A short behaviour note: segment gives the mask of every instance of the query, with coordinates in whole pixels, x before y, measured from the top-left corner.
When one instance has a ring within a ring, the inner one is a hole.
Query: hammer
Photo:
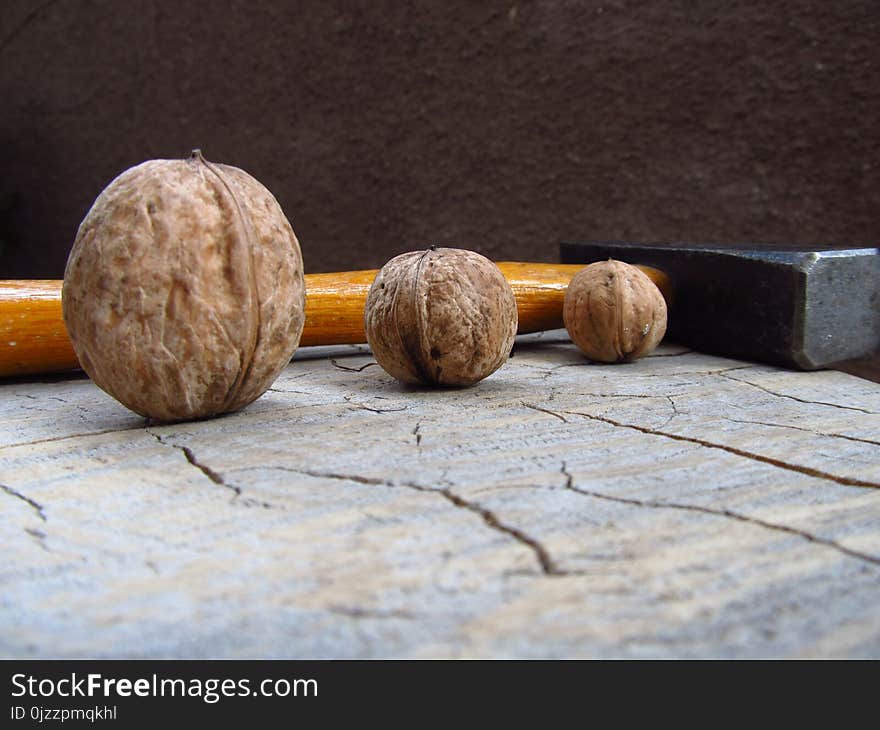
[[[728,246],[716,244],[643,244],[618,241],[562,242],[561,261],[585,264],[610,258],[655,267],[668,275],[675,293],[669,308],[668,339],[700,351],[803,370],[818,369],[847,360],[869,356],[880,348],[880,249],[831,246],[806,249],[759,244]]]
[[[21,376],[74,369],[79,365],[63,323],[61,301],[62,280],[0,280],[0,377]],[[333,273],[306,274],[305,323],[299,346],[354,344],[366,342],[364,327],[364,308],[370,287],[377,273],[376,269]],[[562,308],[567,285],[583,265],[502,262],[497,264],[512,287],[517,305],[520,334],[563,328]],[[669,295],[668,281],[664,274],[649,267],[640,267],[665,295]]]
[[[692,246],[653,246],[607,243],[563,243],[563,264],[504,262],[497,264],[513,288],[517,304],[520,334],[563,327],[562,306],[568,282],[586,263],[611,257],[637,264],[658,285],[670,306],[670,337],[696,349],[804,369],[817,368],[843,360],[867,355],[880,347],[880,257],[877,249],[795,252],[753,247],[747,250]],[[66,370],[79,366],[61,318],[61,280],[0,281],[0,377]],[[306,320],[300,346],[364,343],[363,308],[376,270],[325,274],[306,274]]]

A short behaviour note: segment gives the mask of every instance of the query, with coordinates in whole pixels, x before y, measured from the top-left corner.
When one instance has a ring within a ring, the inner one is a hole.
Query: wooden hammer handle
[[[79,365],[62,320],[61,301],[61,280],[0,281],[0,377],[17,376],[74,369]],[[364,306],[376,269],[335,273],[306,274],[306,315],[300,346],[365,343],[363,320]],[[520,334],[563,327],[562,306],[567,285],[583,265],[503,262],[497,264],[511,285],[517,302]],[[668,300],[669,286],[666,276],[654,268],[640,267],[660,288]]]

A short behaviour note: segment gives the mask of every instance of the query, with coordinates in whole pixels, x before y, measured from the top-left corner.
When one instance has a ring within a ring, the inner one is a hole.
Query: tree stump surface
[[[559,333],[520,339],[510,363],[474,388],[438,391],[400,385],[378,368],[366,347],[302,348],[268,393],[243,411],[213,420],[165,425],[147,424],[82,377],[44,382],[8,382],[0,386],[0,531],[6,555],[0,572],[0,656],[13,657],[879,657],[880,638],[880,385],[835,371],[795,372],[699,354],[670,344],[637,363],[613,366],[590,363]]]

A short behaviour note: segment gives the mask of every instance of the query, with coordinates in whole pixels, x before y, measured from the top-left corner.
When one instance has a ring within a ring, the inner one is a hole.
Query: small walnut
[[[402,254],[389,261],[378,273],[371,287],[365,309],[365,329],[368,342],[378,363],[392,376],[404,382],[452,386],[470,385],[488,376],[500,367],[509,356],[517,331],[517,310],[512,288],[496,265],[483,256],[467,250],[433,247],[428,250]]]
[[[634,266],[614,260],[588,265],[574,276],[568,287],[564,302],[563,316],[566,328],[572,340],[589,359],[607,363],[631,361],[649,354],[659,343],[665,334],[667,322],[667,307],[661,292],[648,276]]]
[[[239,409],[261,396],[288,363],[299,342],[304,323],[305,286],[300,246],[276,199],[263,185],[239,168],[207,162],[197,149],[187,160],[149,160],[122,173],[101,192],[80,226],[66,266],[62,295],[64,320],[81,366],[99,387],[139,414],[164,421],[201,418]]]

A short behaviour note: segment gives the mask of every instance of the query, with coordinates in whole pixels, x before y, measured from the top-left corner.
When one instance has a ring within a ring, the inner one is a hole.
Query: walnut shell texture
[[[97,385],[138,414],[164,422],[203,418],[240,409],[263,394],[293,356],[304,326],[305,288],[301,249],[291,226],[273,195],[252,176],[235,167],[207,162],[197,149],[188,160],[151,160],[124,171],[101,192],[80,226],[66,266],[62,295],[64,321],[82,367]]]
[[[634,266],[616,260],[609,260],[588,265],[576,274],[568,286],[564,301],[563,317],[566,328],[573,342],[592,360],[609,363],[633,361],[652,352],[665,335],[667,323],[667,307],[661,292],[648,276]]]
[[[371,287],[365,309],[365,328],[368,342],[378,363],[387,372],[402,382],[449,386],[464,386],[473,384],[493,373],[506,362],[514,342],[517,329],[517,312],[513,291],[498,267],[487,258],[468,250],[436,247],[428,250],[406,253],[393,258],[378,273]]]

